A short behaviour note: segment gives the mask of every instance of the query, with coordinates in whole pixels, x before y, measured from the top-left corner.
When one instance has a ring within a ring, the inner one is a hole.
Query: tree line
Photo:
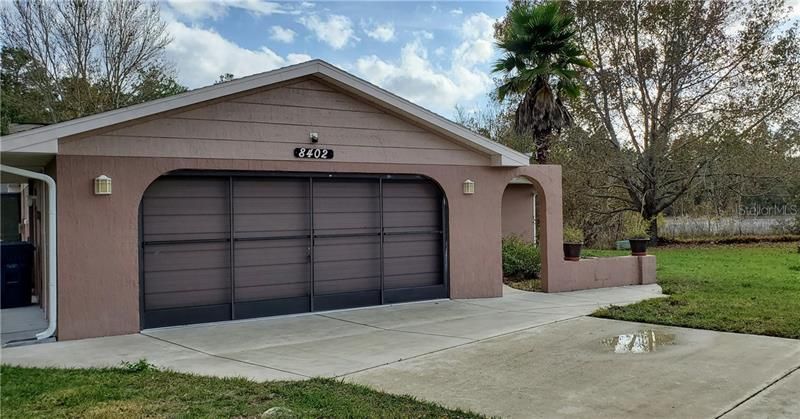
[[[534,162],[561,164],[564,172],[565,219],[585,229],[589,241],[598,240],[618,226],[623,213],[639,213],[650,223],[650,237],[658,237],[658,218],[666,214],[704,210],[722,212],[742,203],[742,198],[759,201],[781,196],[800,201],[800,22],[789,20],[789,10],[782,0],[712,1],[635,0],[607,2],[587,1],[516,1],[509,4],[506,15],[496,26],[495,37],[502,54],[494,69],[498,86],[491,105],[475,114],[459,110],[457,120],[471,129],[532,156]]]
[[[157,2],[141,0],[70,0],[60,1],[38,0],[14,0],[4,4],[0,20],[3,26],[2,76],[2,134],[8,134],[10,123],[54,123],[176,94],[188,90],[177,82],[174,70],[164,58],[164,50],[171,40]]]

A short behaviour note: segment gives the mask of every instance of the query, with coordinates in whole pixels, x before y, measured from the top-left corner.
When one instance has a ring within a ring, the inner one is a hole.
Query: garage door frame
[[[315,233],[313,225],[314,221],[314,179],[365,180],[373,180],[377,182],[379,190],[378,200],[379,204],[380,230],[375,235],[380,238],[380,300],[378,304],[388,304],[450,297],[449,249],[449,209],[444,191],[433,179],[422,175],[404,174],[327,173],[323,172],[254,172],[199,170],[181,170],[168,173],[156,179],[153,183],[165,177],[187,177],[228,178],[228,197],[230,230],[226,242],[228,243],[231,293],[231,319],[216,320],[212,319],[185,324],[221,321],[242,320],[235,315],[237,303],[235,293],[235,254],[234,209],[233,188],[234,180],[238,178],[304,178],[309,180],[309,216],[311,224],[309,234],[310,255],[309,260],[310,274],[309,309],[298,312],[327,311],[338,307],[316,310],[314,303],[314,265]],[[441,196],[441,230],[426,233],[434,233],[441,237],[442,264],[442,286],[386,289],[385,282],[385,238],[393,233],[387,233],[384,227],[384,181],[396,182],[411,181],[424,181],[434,186]],[[146,325],[145,296],[144,227],[144,207],[142,198],[139,205],[139,241],[138,245],[139,259],[140,329],[144,329]],[[355,307],[374,304],[360,304],[356,302],[349,307]],[[167,325],[152,325],[147,328],[162,327]]]

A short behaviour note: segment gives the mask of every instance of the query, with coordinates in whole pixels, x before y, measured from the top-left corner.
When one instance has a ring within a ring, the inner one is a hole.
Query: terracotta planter
[[[630,246],[631,252],[633,256],[643,256],[647,255],[647,245],[650,239],[629,239]]]
[[[563,246],[564,250],[565,260],[570,261],[579,261],[581,255],[582,243],[564,243]]]

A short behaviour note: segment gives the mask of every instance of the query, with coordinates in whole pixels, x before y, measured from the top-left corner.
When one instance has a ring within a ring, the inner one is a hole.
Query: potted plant
[[[572,261],[580,261],[581,251],[584,239],[584,234],[581,229],[573,226],[566,226],[564,229],[564,245],[563,243],[565,260]]]
[[[630,217],[626,220],[624,229],[625,235],[629,242],[632,256],[643,256],[647,255],[647,245],[650,240],[648,232],[648,224],[644,218],[641,215],[637,214],[634,216]]]

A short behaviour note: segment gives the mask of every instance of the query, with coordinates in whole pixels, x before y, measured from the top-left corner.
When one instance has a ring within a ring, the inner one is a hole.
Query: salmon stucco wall
[[[80,156],[58,155],[59,237],[59,339],[74,339],[87,337],[133,333],[139,331],[139,205],[144,191],[158,177],[171,171],[182,169],[315,172],[346,173],[385,173],[416,174],[428,176],[439,184],[447,197],[449,209],[449,252],[450,296],[454,298],[498,297],[502,294],[500,241],[501,237],[501,199],[505,187],[514,175],[516,169],[508,169],[474,166],[454,166],[286,161]],[[560,202],[560,168],[556,166],[538,166],[533,172],[549,190],[559,191],[556,201]],[[113,195],[94,196],[92,179],[102,174],[112,177]],[[476,194],[463,195],[462,182],[468,178],[476,181]],[[561,258],[560,252],[550,253],[551,258]]]
[[[547,293],[608,286],[648,283],[655,281],[655,258],[651,256],[584,260],[580,262],[563,261],[561,171],[559,166],[537,165],[513,169],[470,166],[449,166],[301,161],[280,161],[82,156],[59,155],[57,168],[59,209],[58,220],[59,315],[58,338],[62,340],[132,333],[140,331],[139,256],[139,207],[144,190],[160,176],[180,169],[255,171],[278,171],[348,173],[389,173],[425,175],[441,185],[448,202],[449,281],[451,298],[497,297],[502,295],[502,269],[500,243],[502,235],[501,204],[506,186],[513,177],[523,176],[531,180],[537,191],[540,209],[540,238],[543,284]],[[114,194],[106,196],[94,196],[92,179],[101,174],[111,176]],[[465,178],[476,181],[475,195],[463,195],[462,185]]]
[[[532,185],[528,184],[509,184],[504,191],[502,201],[502,233],[503,237],[514,235],[519,237],[529,242],[533,242],[533,203],[534,189]]]

